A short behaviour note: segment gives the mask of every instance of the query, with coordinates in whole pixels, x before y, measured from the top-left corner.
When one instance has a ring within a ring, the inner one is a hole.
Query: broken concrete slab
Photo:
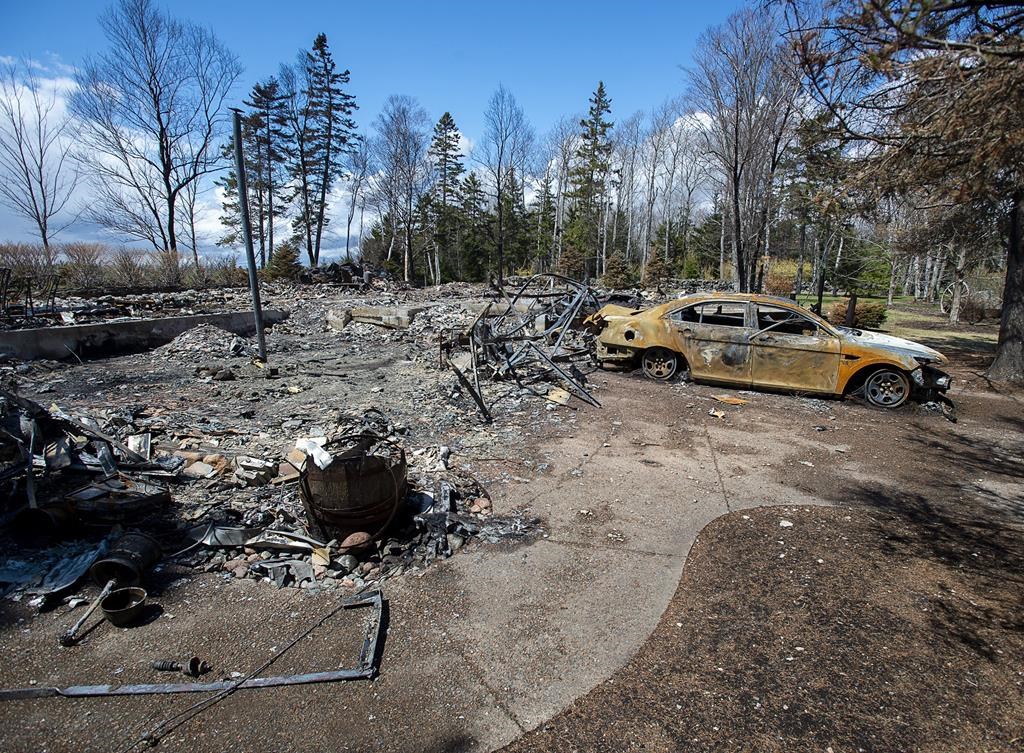
[[[362,306],[349,309],[331,310],[326,314],[326,321],[329,328],[341,331],[350,322],[366,323],[393,329],[405,329],[409,327],[417,315],[428,309],[426,306],[399,306],[395,307],[381,306]]]
[[[0,333],[0,353],[25,361],[43,359],[62,360],[73,354],[81,356],[102,356],[147,349],[168,343],[184,332],[204,324],[212,325],[237,335],[247,336],[256,332],[252,311],[225,312],[225,313],[170,317],[155,319],[135,319],[111,321],[80,325],[11,330]],[[282,310],[263,310],[265,324],[272,325],[285,320],[290,312]]]

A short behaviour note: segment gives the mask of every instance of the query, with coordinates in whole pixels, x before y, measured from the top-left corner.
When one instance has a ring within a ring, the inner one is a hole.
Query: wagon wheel
[[[961,302],[966,301],[970,295],[970,289],[968,285],[964,280],[958,283],[954,282],[947,286],[940,297],[940,309],[941,313],[946,314],[950,312],[955,293],[955,289],[959,284],[961,296]]]

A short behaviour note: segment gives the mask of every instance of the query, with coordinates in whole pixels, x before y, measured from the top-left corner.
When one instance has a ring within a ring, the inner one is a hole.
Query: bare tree
[[[643,112],[637,112],[621,122],[615,132],[615,161],[619,176],[616,194],[616,219],[620,213],[625,215],[626,229],[625,258],[629,259],[633,255],[635,204],[637,192],[638,164],[643,141]]]
[[[349,203],[347,214],[346,233],[346,260],[350,255],[351,230],[357,207],[371,169],[371,146],[368,139],[356,136],[354,140],[355,144],[353,149],[345,155],[345,169],[348,175]]]
[[[641,161],[644,173],[645,216],[641,244],[641,265],[645,270],[651,252],[655,244],[654,233],[654,210],[660,191],[660,178],[662,174],[664,154],[672,125],[675,120],[678,102],[668,101],[652,112],[650,124],[647,131],[644,148],[641,153]]]
[[[683,226],[683,244],[682,253],[685,260],[689,253],[690,230],[693,220],[695,204],[698,192],[707,179],[709,165],[703,150],[703,141],[700,135],[700,126],[692,111],[680,120],[678,138],[682,140],[679,171],[679,188],[681,192],[680,222]]]
[[[501,84],[492,96],[484,113],[485,129],[484,138],[479,150],[473,157],[485,168],[496,201],[497,261],[497,278],[500,285],[503,280],[505,253],[505,205],[506,191],[516,189],[512,182],[515,176],[524,174],[533,142],[534,134],[520,106],[511,93]]]
[[[77,218],[72,215],[56,226],[53,221],[64,213],[76,187],[78,175],[70,157],[72,140],[69,131],[69,119],[60,110],[57,88],[53,85],[45,86],[32,72],[32,62],[12,62],[0,68],[0,200],[18,214],[35,224],[44,247],[48,249],[52,238]]]
[[[691,99],[696,109],[704,114],[704,134],[707,149],[724,177],[731,210],[734,281],[741,292],[752,288],[757,249],[751,245],[764,229],[766,204],[798,92],[797,79],[791,70],[789,50],[781,41],[776,13],[772,8],[759,6],[744,9],[734,14],[721,26],[710,29],[701,36],[694,56],[695,66],[689,71]]]
[[[579,132],[578,128],[579,116],[564,117],[557,121],[548,135],[546,149],[548,153],[548,161],[554,163],[555,183],[555,219],[552,230],[552,264],[557,263],[561,257],[563,238],[567,211],[567,194],[569,187],[569,178],[574,156],[578,149]]]
[[[416,207],[420,198],[428,190],[431,171],[428,159],[429,138],[431,124],[427,113],[413,98],[403,95],[392,95],[387,100],[374,125],[377,135],[372,144],[372,153],[378,169],[373,181],[374,202],[388,215],[391,227],[391,239],[388,255],[389,261],[400,230],[404,231],[403,277],[407,281],[411,281]]]
[[[86,213],[93,221],[126,238],[144,240],[158,250],[178,253],[178,204],[181,194],[192,184],[216,168],[220,156],[214,147],[224,127],[223,104],[242,69],[237,59],[205,28],[173,18],[149,0],[120,0],[100,19],[111,48],[106,52],[85,62],[76,76],[78,87],[70,99],[71,112],[80,120],[78,159],[87,166],[94,184],[94,198]]]

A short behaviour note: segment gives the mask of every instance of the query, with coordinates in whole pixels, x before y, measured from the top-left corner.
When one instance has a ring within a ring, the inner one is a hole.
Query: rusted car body
[[[882,334],[835,326],[791,300],[763,295],[701,292],[642,311],[608,304],[588,320],[597,327],[597,358],[603,363],[640,363],[648,377],[666,380],[685,370],[695,381],[836,396],[863,388],[865,397],[874,405],[894,409],[913,395],[943,399],[952,379],[934,366],[949,361],[943,354],[918,343]]]

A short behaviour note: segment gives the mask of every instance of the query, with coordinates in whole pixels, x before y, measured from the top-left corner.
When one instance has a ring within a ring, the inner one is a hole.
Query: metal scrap
[[[591,360],[590,344],[580,340],[590,336],[576,326],[598,307],[596,292],[587,285],[557,274],[538,274],[529,278],[510,296],[501,285],[497,287],[497,294],[503,303],[487,305],[468,328],[440,342],[440,363],[452,370],[461,385],[476,403],[485,422],[492,421],[491,411],[481,385],[482,379],[512,379],[521,388],[546,397],[547,391],[532,390],[531,385],[544,381],[558,381],[572,395],[598,408],[600,404],[585,386],[585,378],[574,362]]]
[[[378,647],[383,628],[384,601],[380,591],[362,593],[339,604],[338,609],[350,609],[370,606],[375,609],[375,613],[370,619],[355,668],[283,676],[263,677],[250,676],[241,680],[229,680],[205,683],[173,683],[106,685],[84,685],[65,687],[27,687],[7,689],[0,689],[0,701],[19,700],[58,697],[100,697],[228,691],[364,679],[371,679],[376,675],[379,657]],[[312,627],[323,624],[325,618]],[[283,651],[274,657],[279,657]]]

